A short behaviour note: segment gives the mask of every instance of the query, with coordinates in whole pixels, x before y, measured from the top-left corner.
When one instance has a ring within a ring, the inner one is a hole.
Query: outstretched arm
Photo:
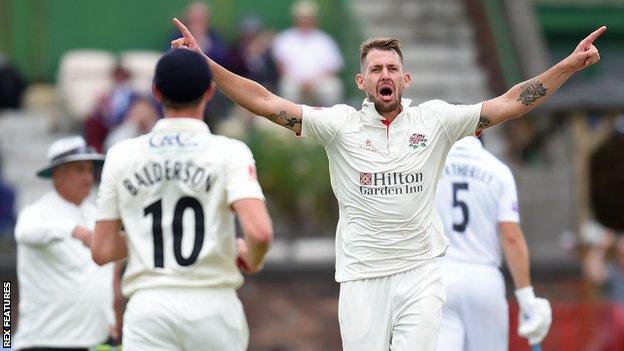
[[[570,55],[537,77],[518,84],[501,96],[484,102],[477,128],[477,132],[486,128],[523,115],[542,103],[549,97],[565,82],[575,73],[598,62],[600,58],[598,50],[592,43],[607,30],[606,26],[602,26],[581,41]]]
[[[180,31],[183,37],[175,40],[171,43],[172,48],[186,48],[197,52],[205,56],[218,88],[234,102],[244,108],[257,115],[263,116],[275,123],[294,131],[298,136],[301,132],[302,111],[301,106],[278,96],[272,93],[258,83],[235,74],[229,71],[212,60],[203,53],[200,48],[195,39],[185,25],[176,18],[172,21]]]

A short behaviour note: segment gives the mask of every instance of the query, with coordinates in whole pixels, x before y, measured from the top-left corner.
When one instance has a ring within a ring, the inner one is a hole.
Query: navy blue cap
[[[186,49],[173,49],[159,59],[157,64],[153,81],[157,88],[165,97],[173,102],[180,103],[192,102],[200,98],[210,86],[212,79],[212,75],[205,60],[202,55],[193,51]]]

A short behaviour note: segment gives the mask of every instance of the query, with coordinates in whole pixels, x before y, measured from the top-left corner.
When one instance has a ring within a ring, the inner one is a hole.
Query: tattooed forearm
[[[286,117],[284,126],[291,128],[295,127],[296,124],[301,124],[301,119],[294,117]]]
[[[529,106],[535,102],[538,98],[545,96],[548,90],[542,83],[537,80],[532,80],[522,85],[521,88],[520,94],[517,100],[526,106]]]
[[[283,123],[279,123],[286,118],[286,113],[285,111],[281,111],[270,115],[266,117],[273,122],[280,124],[282,124]]]
[[[484,115],[481,115],[479,118],[477,129],[484,129],[490,127],[492,124],[492,120],[488,117]]]
[[[298,124],[300,125],[301,123],[301,118],[295,117],[289,117],[285,111],[280,111],[278,112],[267,116],[268,119],[278,124],[286,127],[292,129]]]

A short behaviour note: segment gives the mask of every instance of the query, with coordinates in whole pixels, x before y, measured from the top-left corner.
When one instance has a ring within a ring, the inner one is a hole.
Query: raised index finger
[[[188,29],[181,21],[176,18],[174,18],[173,21],[174,25],[179,29],[181,33],[185,38],[190,37],[192,37],[192,35]]]
[[[591,44],[600,36],[606,31],[607,27],[606,26],[602,26],[596,30],[586,37],[582,42],[584,46],[587,46]]]

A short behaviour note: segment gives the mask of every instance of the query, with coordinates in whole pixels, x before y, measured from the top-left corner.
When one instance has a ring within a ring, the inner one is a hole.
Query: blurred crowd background
[[[528,117],[486,130],[485,147],[509,164],[517,180],[523,226],[530,249],[533,277],[537,292],[552,301],[554,317],[553,327],[543,344],[545,350],[624,350],[624,151],[624,0],[280,0],[142,1],[0,0],[0,257],[1,279],[16,281],[13,229],[17,212],[45,192],[49,184],[35,177],[35,170],[44,164],[49,143],[68,134],[82,134],[89,144],[104,152],[117,141],[149,131],[162,113],[149,91],[155,63],[177,35],[170,19],[180,17],[199,40],[204,51],[217,62],[239,74],[254,79],[280,95],[300,103],[323,106],[344,103],[358,107],[364,99],[352,80],[359,69],[359,43],[368,36],[394,36],[402,40],[406,71],[413,74],[413,84],[404,96],[418,103],[435,98],[457,103],[474,103],[500,94],[517,82],[535,76],[570,53],[581,38],[603,24],[609,29],[598,41],[602,62],[574,77],[554,97]],[[245,140],[255,154],[259,176],[274,220],[276,241],[264,272],[250,278],[240,292],[250,321],[252,350],[339,350],[340,344],[337,318],[338,285],[333,281],[334,231],[337,219],[337,205],[330,188],[326,157],[323,148],[302,141],[237,107],[221,94],[208,107],[205,118],[213,132]],[[510,350],[529,350],[515,333],[517,307],[511,298]]]

